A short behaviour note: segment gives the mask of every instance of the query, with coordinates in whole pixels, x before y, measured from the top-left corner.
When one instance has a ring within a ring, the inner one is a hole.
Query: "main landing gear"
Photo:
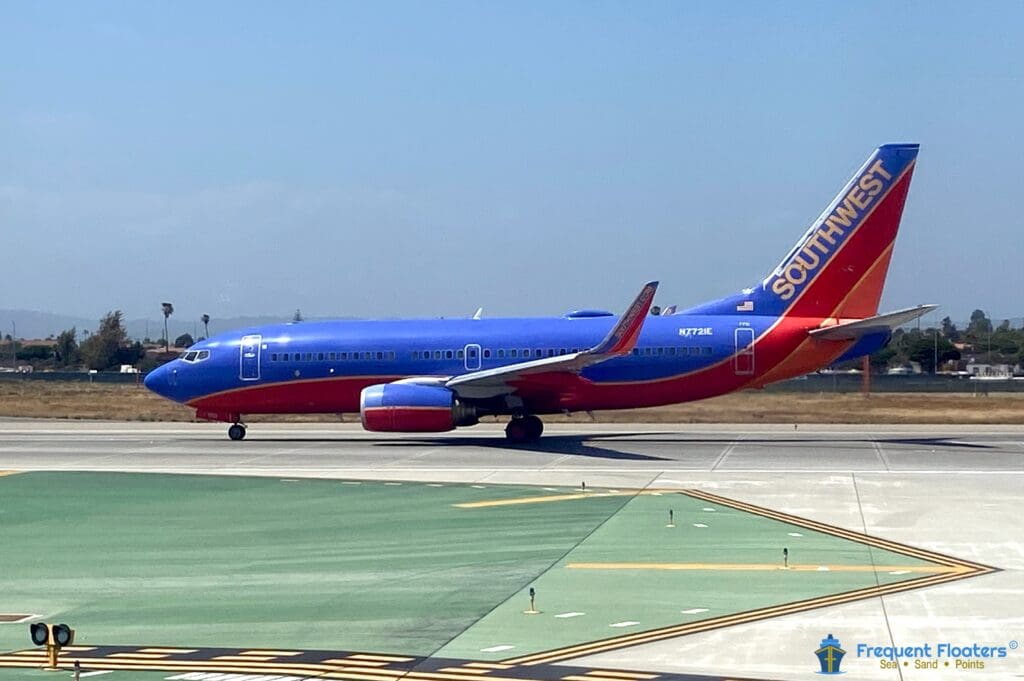
[[[229,427],[228,432],[229,439],[237,441],[244,439],[246,433],[246,429],[244,425],[236,423]]]
[[[536,415],[525,415],[523,416],[514,416],[511,421],[507,424],[505,431],[507,439],[512,443],[519,444],[537,441],[541,436],[543,432],[543,423]]]

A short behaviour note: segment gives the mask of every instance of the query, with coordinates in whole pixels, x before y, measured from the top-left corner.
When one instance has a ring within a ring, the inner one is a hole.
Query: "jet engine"
[[[453,391],[440,386],[405,383],[372,384],[362,390],[360,398],[360,412],[362,424],[366,430],[381,432],[445,432],[460,426],[469,426],[478,423],[477,409],[460,402]]]

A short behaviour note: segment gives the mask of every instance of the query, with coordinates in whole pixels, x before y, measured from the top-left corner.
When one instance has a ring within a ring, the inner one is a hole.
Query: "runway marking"
[[[121,652],[123,653],[111,653],[108,657],[115,658],[124,658],[144,660],[155,660],[167,658],[167,654]]]
[[[217,660],[238,661],[247,661],[251,660],[256,661],[267,661],[274,660],[276,656],[238,655],[226,655],[222,656],[218,656],[211,659]]]
[[[624,678],[629,679],[648,680],[658,678],[659,674],[652,674],[621,671],[611,671],[593,670],[586,673],[585,676],[593,677]]]
[[[189,654],[198,652],[198,649],[171,648],[157,647],[153,647],[151,648],[141,648],[136,652],[143,653],[152,653],[175,654]],[[64,648],[64,650],[71,650],[68,648]]]
[[[275,650],[251,649],[239,653],[239,655],[269,655],[277,657],[286,656],[297,656],[303,654],[299,651],[287,651]],[[192,653],[197,651],[188,651]]]
[[[489,653],[500,652],[511,650],[515,648],[515,646],[509,645],[497,645],[490,647],[481,649],[480,651]]]
[[[786,569],[792,571],[874,572],[900,570],[902,574],[913,573],[937,574],[954,573],[958,574],[972,572],[970,568],[954,566],[885,566],[863,565],[833,565],[825,566],[814,564],[789,565],[787,569],[776,563],[733,564],[729,563],[638,563],[622,562],[620,563],[569,563],[564,567],[572,569],[611,570],[660,570],[701,571],[776,571]]]
[[[579,612],[568,612],[555,615],[555,618],[566,619],[573,618],[585,615],[585,613]]]
[[[634,626],[641,623],[637,621],[622,621],[610,624],[609,623],[609,627],[618,628],[622,628],[632,626]]]
[[[348,659],[365,660],[387,662],[409,662],[414,660],[416,658],[401,656],[380,655],[372,654],[359,653],[357,654],[348,655]]]
[[[39,616],[32,614],[18,614],[0,613],[0,624],[19,624]]]
[[[790,532],[789,531],[788,536],[795,537],[801,537],[805,536],[801,533],[795,532]]]
[[[699,523],[693,523],[693,526],[697,528],[707,528],[708,526],[707,524]]]
[[[683,614],[698,614],[708,612],[708,608],[690,608],[690,609],[679,611]]]
[[[895,553],[933,563],[949,570],[919,576],[888,584],[878,584],[854,590],[681,624],[624,635],[506,659],[502,662],[527,666],[552,663],[607,651],[760,620],[769,619],[809,610],[941,584],[979,575],[997,572],[997,568],[898,543],[723,497],[696,489],[676,490],[686,496],[849,540],[861,544],[885,549]]]
[[[323,660],[324,663],[331,664],[337,664],[349,666],[369,667],[371,668],[382,667],[386,667],[389,663],[380,661],[359,660],[355,660],[347,658],[334,658],[332,659]]]
[[[678,492],[678,490],[658,490],[648,489],[644,490],[594,492],[586,492],[524,497],[495,500],[468,502],[452,504],[457,508],[478,508],[554,502],[586,499],[630,496],[651,496],[656,495],[661,496],[661,492]]]

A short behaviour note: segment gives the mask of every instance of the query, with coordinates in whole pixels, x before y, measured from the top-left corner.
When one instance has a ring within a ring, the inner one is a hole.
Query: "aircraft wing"
[[[810,330],[809,334],[814,338],[824,340],[856,340],[864,336],[881,331],[890,331],[922,316],[938,307],[937,305],[921,305],[916,307],[854,321],[842,322],[833,325]]]
[[[651,282],[646,284],[609,333],[597,346],[580,352],[538,359],[486,370],[477,371],[453,377],[443,384],[464,398],[483,399],[511,393],[516,389],[514,383],[518,378],[532,374],[555,372],[579,373],[585,367],[630,353],[635,345],[650,309],[659,282]]]

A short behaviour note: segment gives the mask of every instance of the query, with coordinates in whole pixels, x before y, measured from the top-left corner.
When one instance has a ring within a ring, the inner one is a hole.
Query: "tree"
[[[57,360],[60,364],[65,367],[78,363],[79,357],[79,350],[77,340],[77,332],[75,327],[60,332],[56,340],[55,351]]]
[[[968,326],[968,333],[978,336],[990,333],[992,330],[992,324],[983,311],[978,308],[971,313],[970,322]]]
[[[300,309],[296,309],[296,310],[293,316],[292,321],[297,323],[303,321],[303,318]]]
[[[177,347],[183,347],[187,348],[194,344],[195,341],[189,333],[184,333],[175,339],[174,344]]]
[[[941,320],[941,331],[943,336],[953,341],[957,340],[959,333],[957,328],[948,315]]]
[[[167,326],[168,326],[168,319],[171,314],[173,314],[174,310],[173,304],[169,302],[162,302],[162,310],[164,317],[164,336],[165,352],[169,350],[169,338]]]
[[[141,344],[130,344],[123,323],[123,317],[120,310],[115,310],[107,314],[100,322],[99,328],[81,344],[79,350],[83,361],[90,369],[105,370],[121,364],[131,364],[137,360],[142,348]]]
[[[208,326],[210,319],[210,315],[205,313],[201,316],[201,320],[204,325],[204,338],[209,338]]]

